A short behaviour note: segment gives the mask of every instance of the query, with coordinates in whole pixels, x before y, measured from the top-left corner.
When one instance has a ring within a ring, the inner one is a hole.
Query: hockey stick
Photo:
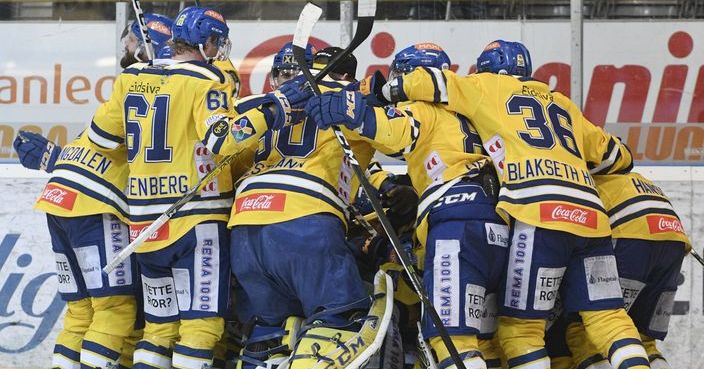
[[[695,251],[693,247],[690,251],[690,253],[703,267],[704,265],[704,258]]]
[[[150,63],[154,58],[154,52],[151,39],[148,33],[148,29],[145,21],[144,14],[142,10],[141,5],[139,0],[131,0],[139,26],[145,45],[146,52]]]
[[[159,229],[170,220],[173,215],[188,202],[203,188],[208,184],[222,171],[224,167],[231,163],[238,155],[234,154],[227,156],[210,172],[202,178],[177,201],[152,223],[141,231],[139,235],[127,246],[122,250],[102,269],[105,274],[112,272],[115,268],[126,260],[136,249]]]
[[[458,369],[466,369],[443,323],[434,307],[430,301],[420,279],[385,213],[381,202],[373,195],[375,191],[355,157],[353,152],[340,127],[332,124],[332,129],[364,191],[367,195],[391,243],[410,279],[415,290],[422,302],[453,360]],[[320,95],[321,91],[308,67],[305,56],[306,47],[314,26],[322,14],[322,9],[316,5],[309,2],[305,6],[300,15],[294,35],[293,42],[293,51],[296,61],[315,94]],[[368,37],[371,32],[373,25],[376,8],[376,0],[358,0],[358,25],[352,42],[340,55],[348,55]]]

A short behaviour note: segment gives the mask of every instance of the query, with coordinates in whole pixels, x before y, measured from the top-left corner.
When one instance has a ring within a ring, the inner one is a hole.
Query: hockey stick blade
[[[357,28],[355,31],[353,38],[349,45],[343,51],[339,53],[324,67],[320,73],[316,75],[316,82],[318,82],[334,68],[339,60],[343,60],[349,55],[368,38],[371,33],[375,19],[376,5],[376,0],[358,0],[358,14]],[[301,45],[305,48],[306,44]]]
[[[413,287],[430,317],[450,355],[457,369],[466,369],[466,368],[449,336],[447,330],[430,300],[414,267],[402,246],[399,238],[387,217],[379,199],[374,196],[375,191],[355,157],[353,152],[340,127],[332,124],[331,128],[351,166],[370,202],[401,263],[410,279]],[[294,59],[299,66],[306,80],[317,96],[321,92],[315,78],[310,71],[305,56],[305,50],[314,26],[308,23],[315,15],[308,5],[316,6],[308,2],[300,15],[294,39],[293,48]],[[358,34],[361,32],[366,33],[364,39],[371,33],[374,17],[366,17],[371,20],[368,29],[358,26],[353,39],[349,46],[338,55],[348,55],[360,44],[364,41]],[[326,69],[331,69],[334,65],[332,61]],[[325,75],[325,68],[319,75]],[[369,12],[368,5],[363,11]]]
[[[300,14],[293,38],[293,45],[296,46],[301,47],[305,50],[309,39],[313,29],[322,14],[322,9],[318,6],[312,3],[308,2],[304,7]]]
[[[238,155],[227,155],[214,169],[201,179],[199,180],[197,184],[190,189],[175,203],[170,207],[158,218],[147,227],[142,230],[139,235],[122,250],[110,261],[106,265],[102,270],[105,274],[111,273],[114,269],[125,261],[136,249],[156,232],[173,217],[173,215],[192,199],[199,191],[209,183],[222,171],[224,167],[232,162]]]

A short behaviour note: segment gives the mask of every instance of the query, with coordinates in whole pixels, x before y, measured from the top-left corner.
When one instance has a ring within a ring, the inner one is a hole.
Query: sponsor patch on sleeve
[[[252,136],[256,133],[252,123],[245,117],[233,122],[231,130],[236,142],[241,142]]]

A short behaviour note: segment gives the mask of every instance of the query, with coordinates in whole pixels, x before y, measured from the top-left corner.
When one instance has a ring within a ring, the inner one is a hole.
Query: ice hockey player
[[[309,101],[307,106],[319,127],[324,129],[333,124],[341,124],[364,135],[375,131],[384,147],[395,147],[404,142],[404,148],[399,152],[407,162],[412,184],[421,195],[416,222],[418,238],[424,247],[424,254],[420,255],[425,284],[435,307],[442,307],[441,316],[467,368],[487,368],[479,349],[477,336],[480,332],[486,294],[494,292],[498,287],[503,270],[508,239],[508,228],[495,211],[498,186],[496,179],[494,189],[482,187],[482,179],[490,165],[489,158],[484,154],[479,137],[467,118],[448,111],[437,105],[425,102],[410,102],[382,108],[364,108],[361,117],[347,115],[349,100],[344,93],[327,93]],[[407,47],[397,54],[392,62],[390,75],[391,79],[419,68],[449,69],[450,59],[438,44],[422,43]],[[424,317],[423,332],[435,351],[440,369],[456,367],[431,321]],[[366,104],[360,93],[355,93],[353,101],[357,104]],[[404,131],[408,137],[391,134]],[[399,129],[404,126],[413,128],[406,131]]]
[[[55,252],[60,295],[68,306],[62,329],[57,338],[52,361],[52,368],[76,369],[82,366],[86,368],[131,367],[135,341],[140,338],[143,319],[139,318],[140,302],[135,300],[140,284],[136,266],[132,257],[107,276],[101,276],[100,269],[123,247],[129,244],[126,199],[122,191],[127,182],[127,164],[121,157],[125,151],[106,151],[90,142],[85,132],[63,148],[34,132],[20,132],[14,143],[21,164],[27,168],[42,170],[53,174],[34,207],[47,213],[47,220],[52,240],[52,248]],[[150,37],[154,40],[155,51],[159,54],[165,46],[164,37],[170,37],[171,19],[157,14],[145,14]],[[122,60],[134,55],[135,49],[126,47]],[[136,34],[141,40],[141,33],[137,30]],[[123,35],[133,28],[129,26]]]
[[[498,335],[510,367],[550,368],[550,362],[544,347],[545,319],[553,306],[559,287],[564,291],[564,303],[566,312],[578,312],[583,320],[590,340],[615,368],[647,368],[649,364],[637,331],[624,310],[615,259],[610,240],[608,217],[596,190],[590,170],[605,174],[628,172],[632,166],[632,157],[624,144],[588,121],[568,98],[557,92],[551,92],[547,84],[531,79],[531,55],[522,43],[498,40],[489,44],[478,58],[478,73],[461,77],[450,71],[431,68],[421,68],[389,82],[384,88],[385,97],[393,101],[416,100],[447,104],[448,109],[464,115],[471,120],[495,166],[502,184],[497,207],[499,213],[511,225],[510,244],[505,281],[502,285]]]
[[[115,82],[110,100],[98,108],[88,132],[92,142],[109,149],[126,149],[129,172],[126,195],[129,206],[130,234],[136,235],[177,200],[216,164],[212,152],[215,146],[236,140],[228,125],[222,118],[228,114],[232,82],[229,76],[208,63],[227,58],[230,49],[229,30],[222,16],[213,9],[195,6],[186,8],[179,13],[172,28],[172,59],[155,59],[152,64],[137,63],[124,70]],[[229,240],[226,224],[233,197],[232,179],[227,167],[187,205],[144,243],[136,252],[142,278],[146,323],[143,340],[138,343],[134,358],[136,368],[201,368],[212,364],[212,349],[223,333],[223,319],[228,303],[229,275]],[[240,143],[259,138],[253,134],[238,136]]]
[[[255,164],[248,176],[238,183],[234,209],[230,220],[232,245],[232,266],[238,282],[235,307],[240,320],[254,324],[245,349],[240,365],[247,368],[267,364],[277,366],[288,356],[288,350],[297,349],[292,354],[290,368],[311,368],[318,364],[339,368],[360,364],[377,350],[388,326],[391,304],[385,300],[393,297],[386,290],[386,275],[378,275],[375,297],[371,303],[360,277],[352,254],[345,244],[346,210],[358,185],[333,133],[319,131],[314,123],[307,120],[288,98],[290,109],[279,108],[277,100],[301,83],[300,76],[281,86],[257,105],[262,106],[258,120],[281,119],[288,123],[275,134],[266,134],[260,144]],[[371,146],[360,141],[351,143],[361,165],[367,165],[373,153]],[[280,336],[276,351],[271,348],[262,349],[262,337]],[[323,88],[342,88],[346,84],[327,77],[321,84]],[[250,125],[254,118],[236,118]],[[296,328],[304,318],[303,328],[295,335]],[[282,76],[280,72],[272,74],[272,79]]]
[[[348,54],[345,59],[337,62],[335,68],[332,69],[328,75],[335,80],[342,81],[355,82],[356,80],[357,58],[352,54]],[[337,55],[343,51],[340,47],[331,46],[320,50],[315,53],[313,61],[313,68],[317,70],[321,70],[331,62],[332,62]]]
[[[154,13],[145,13],[144,17],[150,39],[156,58],[163,59],[167,59],[171,57],[171,49],[167,43],[171,38],[171,29],[173,22],[170,18]],[[135,63],[143,61],[148,61],[148,55],[146,51],[146,46],[141,33],[138,20],[134,20],[122,31],[121,40],[124,49],[120,64],[123,69]]]
[[[654,340],[663,340],[667,334],[669,321],[672,312],[680,269],[684,258],[691,248],[691,243],[678,216],[664,191],[648,179],[637,173],[598,175],[594,177],[611,224],[614,249],[626,310],[638,329],[652,368],[663,369],[671,367],[657,348]],[[598,353],[589,351],[588,347],[570,345],[576,365],[587,364],[595,361]]]

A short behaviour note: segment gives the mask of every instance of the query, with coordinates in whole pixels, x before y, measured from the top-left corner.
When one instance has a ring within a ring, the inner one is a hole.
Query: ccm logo
[[[236,212],[255,211],[283,211],[285,206],[286,198],[286,194],[276,193],[263,193],[259,194],[254,194],[236,200]]]
[[[576,224],[594,229],[597,229],[597,215],[595,211],[565,204],[545,203],[540,204],[540,213],[541,221],[551,221],[566,222]]]
[[[168,222],[163,225],[144,242],[163,241],[169,239],[169,224]],[[130,225],[129,231],[130,235],[130,242],[134,240],[144,229],[148,227],[151,223],[135,225]]]
[[[52,184],[47,184],[39,200],[47,202],[68,210],[72,210],[77,197],[77,193],[72,191],[67,190]]]
[[[670,231],[684,234],[685,233],[682,225],[679,219],[672,217],[651,215],[646,217],[650,233],[655,234],[665,232],[670,232]]]

